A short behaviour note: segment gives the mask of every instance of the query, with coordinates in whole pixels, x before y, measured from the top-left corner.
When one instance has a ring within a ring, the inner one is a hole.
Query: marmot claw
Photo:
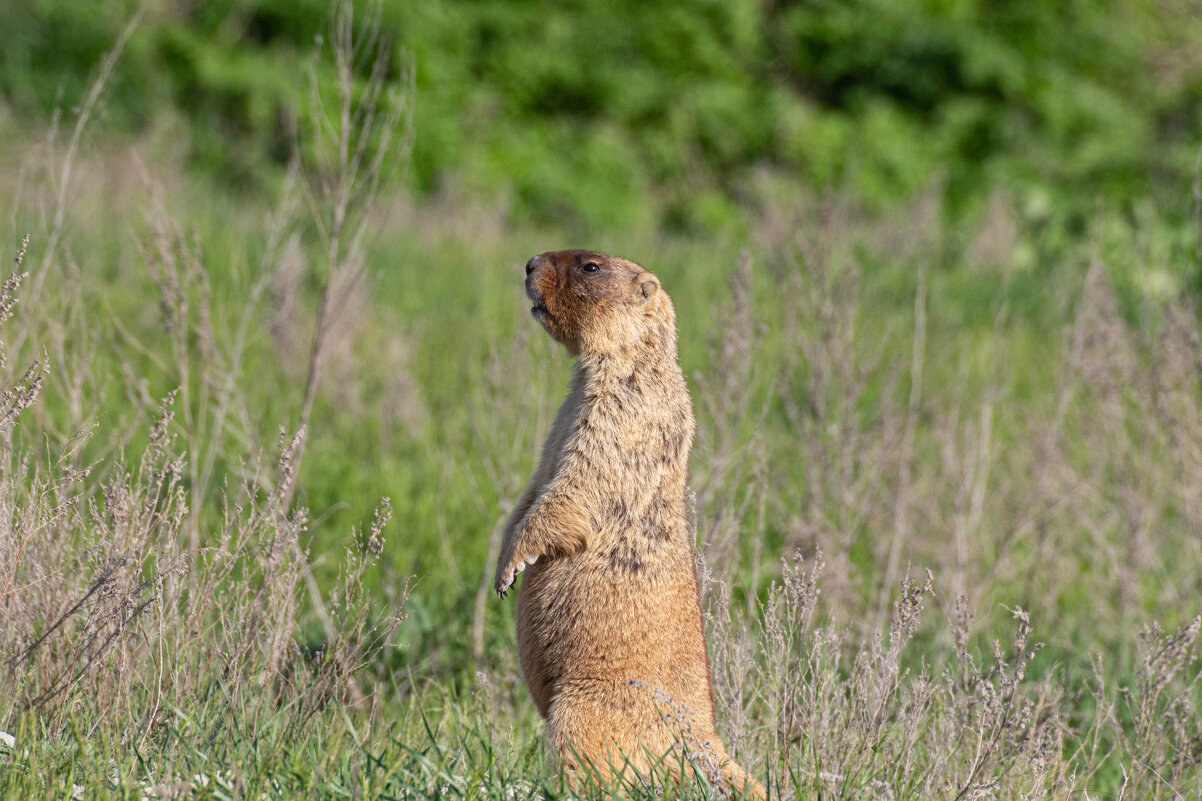
[[[498,575],[495,584],[496,593],[499,598],[505,598],[508,591],[513,585],[515,577],[513,571],[507,571],[504,576]]]
[[[519,560],[514,564],[506,569],[503,574],[499,574],[496,584],[496,589],[498,597],[502,598],[506,597],[507,592],[513,585],[517,576],[527,567],[533,565],[539,558],[538,554],[527,557],[523,560]]]

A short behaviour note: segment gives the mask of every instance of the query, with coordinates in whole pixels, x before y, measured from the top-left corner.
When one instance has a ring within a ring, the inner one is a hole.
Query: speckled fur
[[[632,261],[589,251],[563,251],[536,255],[527,265],[526,289],[535,318],[578,359],[565,399],[546,440],[539,466],[506,525],[497,568],[496,590],[503,595],[525,568],[517,609],[517,639],[528,689],[546,722],[551,743],[570,772],[594,772],[604,781],[626,764],[644,773],[654,758],[678,767],[680,730],[665,723],[649,688],[657,688],[691,712],[691,750],[705,742],[728,783],[753,797],[764,797],[764,790],[728,757],[714,729],[714,709],[686,501],[688,464],[695,424],[686,384],[677,362],[675,311],[657,278]]]

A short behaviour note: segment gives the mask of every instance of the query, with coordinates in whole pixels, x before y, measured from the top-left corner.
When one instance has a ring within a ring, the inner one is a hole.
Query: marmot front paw
[[[517,576],[528,566],[533,565],[540,556],[536,554],[521,558],[511,558],[507,564],[503,566],[499,565],[495,581],[495,587],[498,597],[504,598],[507,592],[513,585]]]

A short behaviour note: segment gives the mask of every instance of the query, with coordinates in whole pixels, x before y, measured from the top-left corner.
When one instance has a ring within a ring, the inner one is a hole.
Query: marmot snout
[[[549,737],[565,767],[609,780],[629,767],[646,774],[653,761],[678,771],[678,750],[707,754],[730,787],[763,799],[764,789],[728,757],[715,731],[710,669],[701,618],[686,495],[689,453],[694,435],[694,414],[677,358],[674,308],[658,279],[635,262],[591,251],[575,250],[538,254],[527,263],[525,286],[535,319],[578,359],[566,398],[547,437],[538,468],[506,524],[496,575],[496,591],[503,596],[525,569],[518,601],[517,636],[523,673],[532,696],[547,724]],[[688,712],[687,728],[662,716],[657,691]]]

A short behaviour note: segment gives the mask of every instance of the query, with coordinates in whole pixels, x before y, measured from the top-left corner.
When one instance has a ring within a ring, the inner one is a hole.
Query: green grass
[[[793,284],[802,255],[786,242],[604,242],[601,246],[641,257],[663,277],[681,316],[682,355],[702,420],[694,486],[713,478],[715,449],[729,446],[738,457],[699,503],[701,541],[736,554],[722,573],[740,609],[779,576],[778,555],[822,547],[831,584],[819,615],[850,626],[845,659],[873,632],[886,543],[894,534],[898,441],[909,391],[916,262],[927,264],[925,363],[907,505],[913,523],[899,566],[936,571],[939,608],[948,610],[956,580],[964,581],[978,613],[972,637],[977,649],[1009,628],[998,605],[1031,609],[1037,638],[1048,643],[1029,666],[1032,688],[1058,687],[1068,730],[1059,747],[1067,760],[1078,746],[1107,743],[1117,756],[1073,762],[1094,792],[1116,792],[1134,745],[1115,738],[1134,731],[1131,710],[1115,718],[1118,730],[1095,731],[1090,653],[1101,653],[1104,686],[1135,686],[1143,674],[1131,649],[1138,629],[1153,619],[1174,628],[1197,614],[1192,514],[1167,473],[1148,480],[1106,469],[1086,493],[1131,500],[1152,520],[1155,552],[1129,577],[1096,551],[1126,543],[1118,519],[1092,534],[1070,516],[1099,510],[1077,488],[1031,500],[1039,426],[1053,420],[1060,386],[1076,381],[1059,469],[1086,470],[1098,452],[1096,388],[1064,367],[1074,316],[1082,309],[1088,242],[1062,250],[1055,283],[1039,293],[1024,273],[980,273],[961,245],[946,237],[894,253],[871,240],[880,228],[850,220],[837,224],[824,248],[840,256]],[[314,518],[303,534],[319,584],[331,590],[344,552],[380,497],[391,497],[394,511],[382,560],[362,575],[369,608],[382,604],[407,575],[417,577],[402,627],[359,680],[375,699],[366,707],[335,699],[299,732],[287,702],[248,735],[228,706],[247,690],[228,687],[206,702],[193,697],[139,745],[122,733],[138,725],[83,706],[62,708],[50,730],[10,706],[19,744],[0,776],[0,790],[12,799],[82,785],[90,797],[125,797],[145,784],[205,774],[212,783],[195,796],[403,796],[403,790],[460,798],[500,798],[515,776],[533,787],[552,787],[554,771],[541,752],[540,727],[516,670],[511,604],[487,602],[483,664],[476,665],[471,646],[473,596],[485,576],[488,532],[533,465],[538,440],[565,384],[569,360],[533,327],[519,292],[520,255],[556,243],[553,231],[500,232],[484,238],[431,231],[425,220],[381,233],[370,276],[374,289],[356,342],[318,399],[296,498]],[[54,453],[72,418],[63,390],[82,369],[86,417],[100,426],[74,461],[96,466],[80,497],[95,497],[121,450],[133,459],[144,447],[153,410],[138,410],[119,365],[126,359],[155,400],[175,386],[179,371],[138,249],[104,245],[107,230],[136,243],[147,235],[136,218],[103,223],[105,208],[83,192],[72,205],[84,224],[65,241],[79,281],[52,270],[45,303],[64,312],[35,318],[36,341],[60,342],[40,404],[24,413],[13,443]],[[206,532],[217,524],[223,485],[245,472],[248,459],[273,459],[275,426],[293,424],[304,386],[270,333],[271,293],[253,313],[239,384],[251,426],[219,445],[216,478],[200,512]],[[196,203],[203,191],[176,193],[172,214],[193,229],[212,288],[214,327],[223,343],[233,332],[264,238],[254,230],[266,213],[218,198]],[[949,540],[965,502],[959,482],[973,455],[982,403],[995,403],[985,515],[960,580]],[[753,695],[762,677],[721,703],[749,703],[748,762],[773,765],[788,752],[825,760],[824,744],[796,742],[775,756]],[[1138,338],[1165,316],[1156,297],[1118,294],[1115,309],[1137,309],[1136,320],[1106,320],[1100,335]],[[388,413],[390,377],[375,368],[390,343],[402,342],[416,412]],[[930,618],[901,659],[913,669],[938,669],[951,658],[949,634]],[[724,381],[743,373],[722,352],[741,330],[750,337],[745,400],[723,406]],[[845,794],[888,767],[875,757],[825,790]],[[1140,448],[1155,461],[1133,417],[1105,440],[1117,448]],[[806,763],[787,762],[777,778],[804,794],[817,789]],[[314,648],[325,638],[304,603],[295,637]],[[1107,251],[1118,269],[1137,258],[1120,229]],[[813,305],[798,296],[813,280],[833,287]],[[1139,376],[1128,376],[1124,405],[1138,413]],[[1152,346],[1136,357],[1147,369],[1173,355]],[[76,360],[78,329],[96,343],[89,361]],[[732,301],[731,281],[750,281],[745,309]],[[810,463],[825,453],[821,487],[811,487]],[[737,277],[739,245],[750,253],[751,272]],[[1197,681],[1198,663],[1190,660],[1174,681]],[[178,398],[172,428],[186,440]],[[810,417],[790,417],[795,399]],[[848,486],[868,494],[840,498]],[[1116,277],[1119,292],[1139,291]],[[824,343],[807,354],[802,341]]]

